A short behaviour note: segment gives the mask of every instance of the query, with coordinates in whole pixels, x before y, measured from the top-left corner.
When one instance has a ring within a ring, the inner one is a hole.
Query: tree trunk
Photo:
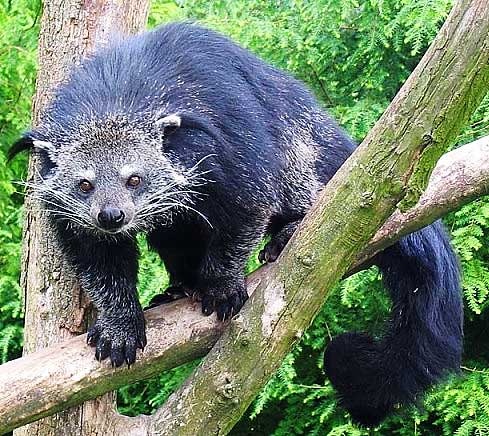
[[[90,304],[82,292],[73,272],[61,253],[48,223],[35,202],[27,199],[23,235],[23,259],[21,282],[25,297],[25,312],[24,353],[30,353],[86,331]],[[33,125],[37,124],[52,96],[54,87],[67,76],[70,67],[97,46],[104,44],[112,32],[133,33],[145,28],[148,10],[148,1],[98,0],[85,1],[73,0],[49,0],[44,2],[38,53],[39,68],[33,105]],[[15,432],[15,436],[42,435],[74,435],[89,434],[105,422],[106,411],[111,409],[114,399],[111,393],[101,398],[24,427]],[[35,178],[37,162],[32,158],[29,167],[29,179]]]
[[[86,345],[86,335],[80,336],[0,366],[0,384],[4,389],[4,394],[0,396],[0,434],[11,429],[72,406],[129,383],[149,377],[205,355],[214,345],[227,324],[216,321],[216,317],[203,317],[198,303],[187,298],[146,311],[148,346],[138,357],[137,363],[128,368],[124,367],[114,371],[107,362],[99,363],[94,358],[92,349]],[[466,145],[444,155],[433,172],[429,185],[417,206],[405,214],[396,211],[370,242],[368,246],[357,259],[354,270],[360,269],[360,262],[364,263],[379,250],[391,244],[404,235],[432,222],[476,197],[489,194],[489,136]],[[264,267],[250,276],[246,282],[250,296],[261,281],[265,280],[269,267]],[[139,422],[130,422],[141,431],[151,426],[152,417],[145,417]]]

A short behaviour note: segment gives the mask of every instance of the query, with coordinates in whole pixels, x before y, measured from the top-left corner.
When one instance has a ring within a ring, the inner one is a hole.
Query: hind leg
[[[149,303],[149,307],[153,307],[187,297],[192,297],[197,279],[197,272],[204,255],[204,249],[206,242],[200,238],[198,234],[190,230],[184,233],[176,229],[158,229],[148,234],[147,240],[150,246],[157,251],[164,264],[170,279],[169,287],[161,294],[154,296]]]

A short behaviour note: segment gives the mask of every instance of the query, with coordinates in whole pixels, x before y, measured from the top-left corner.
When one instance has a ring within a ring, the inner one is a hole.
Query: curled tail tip
[[[324,371],[338,394],[340,404],[348,411],[355,422],[368,427],[377,426],[400,405],[408,405],[415,404],[423,392],[435,383],[443,379],[447,374],[458,370],[461,358],[462,348],[460,341],[455,344],[443,341],[438,341],[434,338],[430,341],[421,341],[419,345],[422,349],[431,349],[427,354],[413,347],[412,340],[416,333],[411,330],[400,332],[396,336],[389,335],[378,341],[363,333],[346,333],[334,338],[325,350],[324,359]]]
[[[369,427],[376,426],[393,410],[397,402],[393,399],[380,395],[380,387],[386,380],[379,380],[379,367],[382,363],[381,351],[378,344],[368,335],[361,333],[345,333],[333,339],[326,349],[324,356],[324,369],[327,376],[338,393],[341,406],[348,410],[353,420],[361,425]]]

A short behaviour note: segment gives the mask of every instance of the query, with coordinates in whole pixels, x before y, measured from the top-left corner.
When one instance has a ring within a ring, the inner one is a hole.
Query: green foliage
[[[25,161],[6,166],[5,154],[8,147],[29,123],[31,100],[34,89],[35,69],[35,49],[37,45],[38,20],[40,9],[40,1],[13,1],[0,0],[0,199],[1,203],[0,212],[0,304],[0,362],[19,356],[21,352],[23,316],[22,297],[19,284],[20,268],[21,210],[22,198],[17,192],[17,188],[11,181],[21,178],[25,165]]]
[[[356,139],[363,138],[416,65],[446,16],[452,0],[278,0],[156,0],[152,2],[149,27],[171,20],[195,19],[228,35],[263,58],[307,83],[325,106]],[[313,323],[233,431],[234,435],[260,434],[281,435],[391,435],[468,435],[489,433],[489,338],[487,334],[489,290],[489,198],[481,198],[452,214],[445,220],[452,232],[454,245],[459,253],[464,274],[463,288],[466,301],[466,366],[461,377],[454,377],[427,394],[424,409],[404,408],[376,429],[359,429],[351,423],[348,416],[337,404],[335,393],[322,374],[322,353],[330,338],[345,331],[364,330],[380,335],[391,304],[382,287],[379,272],[374,268],[351,277],[338,286]],[[2,361],[18,356],[21,349],[22,311],[19,278],[22,197],[9,181],[25,177],[25,161],[17,160],[9,166],[5,165],[5,150],[29,123],[30,100],[34,88],[35,60],[40,4],[38,0],[0,0],[0,202],[0,357]],[[131,415],[153,412],[187,376],[198,362],[192,362],[148,380],[119,390],[119,411]],[[149,252],[141,238],[142,259],[139,276],[140,299],[145,304],[167,286],[168,277],[156,255]],[[460,137],[461,144],[489,134],[489,95],[481,105]],[[250,261],[247,273],[259,266],[255,253]]]
[[[486,307],[489,301],[489,247],[487,243],[489,235],[489,198],[485,197],[477,200],[463,207],[458,211],[451,215],[447,221],[452,225],[452,241],[457,250],[464,268],[464,279],[463,286],[467,304],[471,311],[479,316]]]
[[[161,0],[151,2],[150,13],[148,19],[148,27],[152,28],[163,23],[174,21],[181,21],[184,17],[182,10],[178,3],[172,0]]]
[[[484,435],[489,434],[489,371],[480,371],[476,369],[464,367],[464,373],[462,377],[452,379],[451,382],[427,396],[426,401],[427,408],[436,412],[436,419],[432,424],[439,425],[445,435]]]
[[[138,239],[139,247],[141,254],[141,258],[139,266],[138,281],[138,290],[141,303],[143,306],[147,306],[153,296],[163,293],[168,286],[169,282],[169,277],[156,252],[149,251],[145,240],[141,235]]]
[[[452,2],[448,0],[400,0],[319,0],[312,2],[301,0],[239,0],[227,1],[187,0],[180,2],[187,18],[198,20],[228,35],[273,64],[292,73],[296,77],[308,83],[318,97],[350,132],[355,138],[362,138],[380,115],[414,67],[446,16]]]
[[[145,381],[138,382],[118,390],[118,411],[123,414],[130,416],[137,416],[141,414],[151,414],[160,406],[165,402],[168,397],[189,375],[199,362],[199,360],[197,360],[165,372],[158,376]]]

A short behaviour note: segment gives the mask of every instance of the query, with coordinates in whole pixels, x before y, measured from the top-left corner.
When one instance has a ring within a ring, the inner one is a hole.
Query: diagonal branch
[[[368,246],[358,257],[350,273],[356,272],[372,257],[404,236],[417,230],[444,216],[449,212],[459,208],[473,199],[489,194],[489,182],[488,178],[489,170],[489,137],[487,136],[456,149],[446,154],[441,157],[432,173],[428,187],[421,197],[416,206],[404,213],[397,210],[377,232],[370,242]]]
[[[216,321],[215,317],[202,317],[199,304],[187,299],[146,311],[148,330],[148,346],[131,368],[112,369],[107,362],[99,363],[93,357],[93,350],[85,344],[86,334],[0,366],[0,385],[2,389],[0,396],[0,434],[27,423],[62,410],[132,382],[155,375],[163,371],[205,355],[212,348],[226,326]],[[398,238],[435,220],[458,208],[476,197],[489,194],[489,137],[485,137],[444,155],[433,172],[428,188],[416,207],[404,214],[396,211],[371,241],[356,263],[356,270],[379,250],[395,242]],[[266,279],[269,267],[263,267],[248,278],[248,289],[251,294],[256,288],[259,282]],[[151,421],[148,417],[137,424],[146,426]]]

